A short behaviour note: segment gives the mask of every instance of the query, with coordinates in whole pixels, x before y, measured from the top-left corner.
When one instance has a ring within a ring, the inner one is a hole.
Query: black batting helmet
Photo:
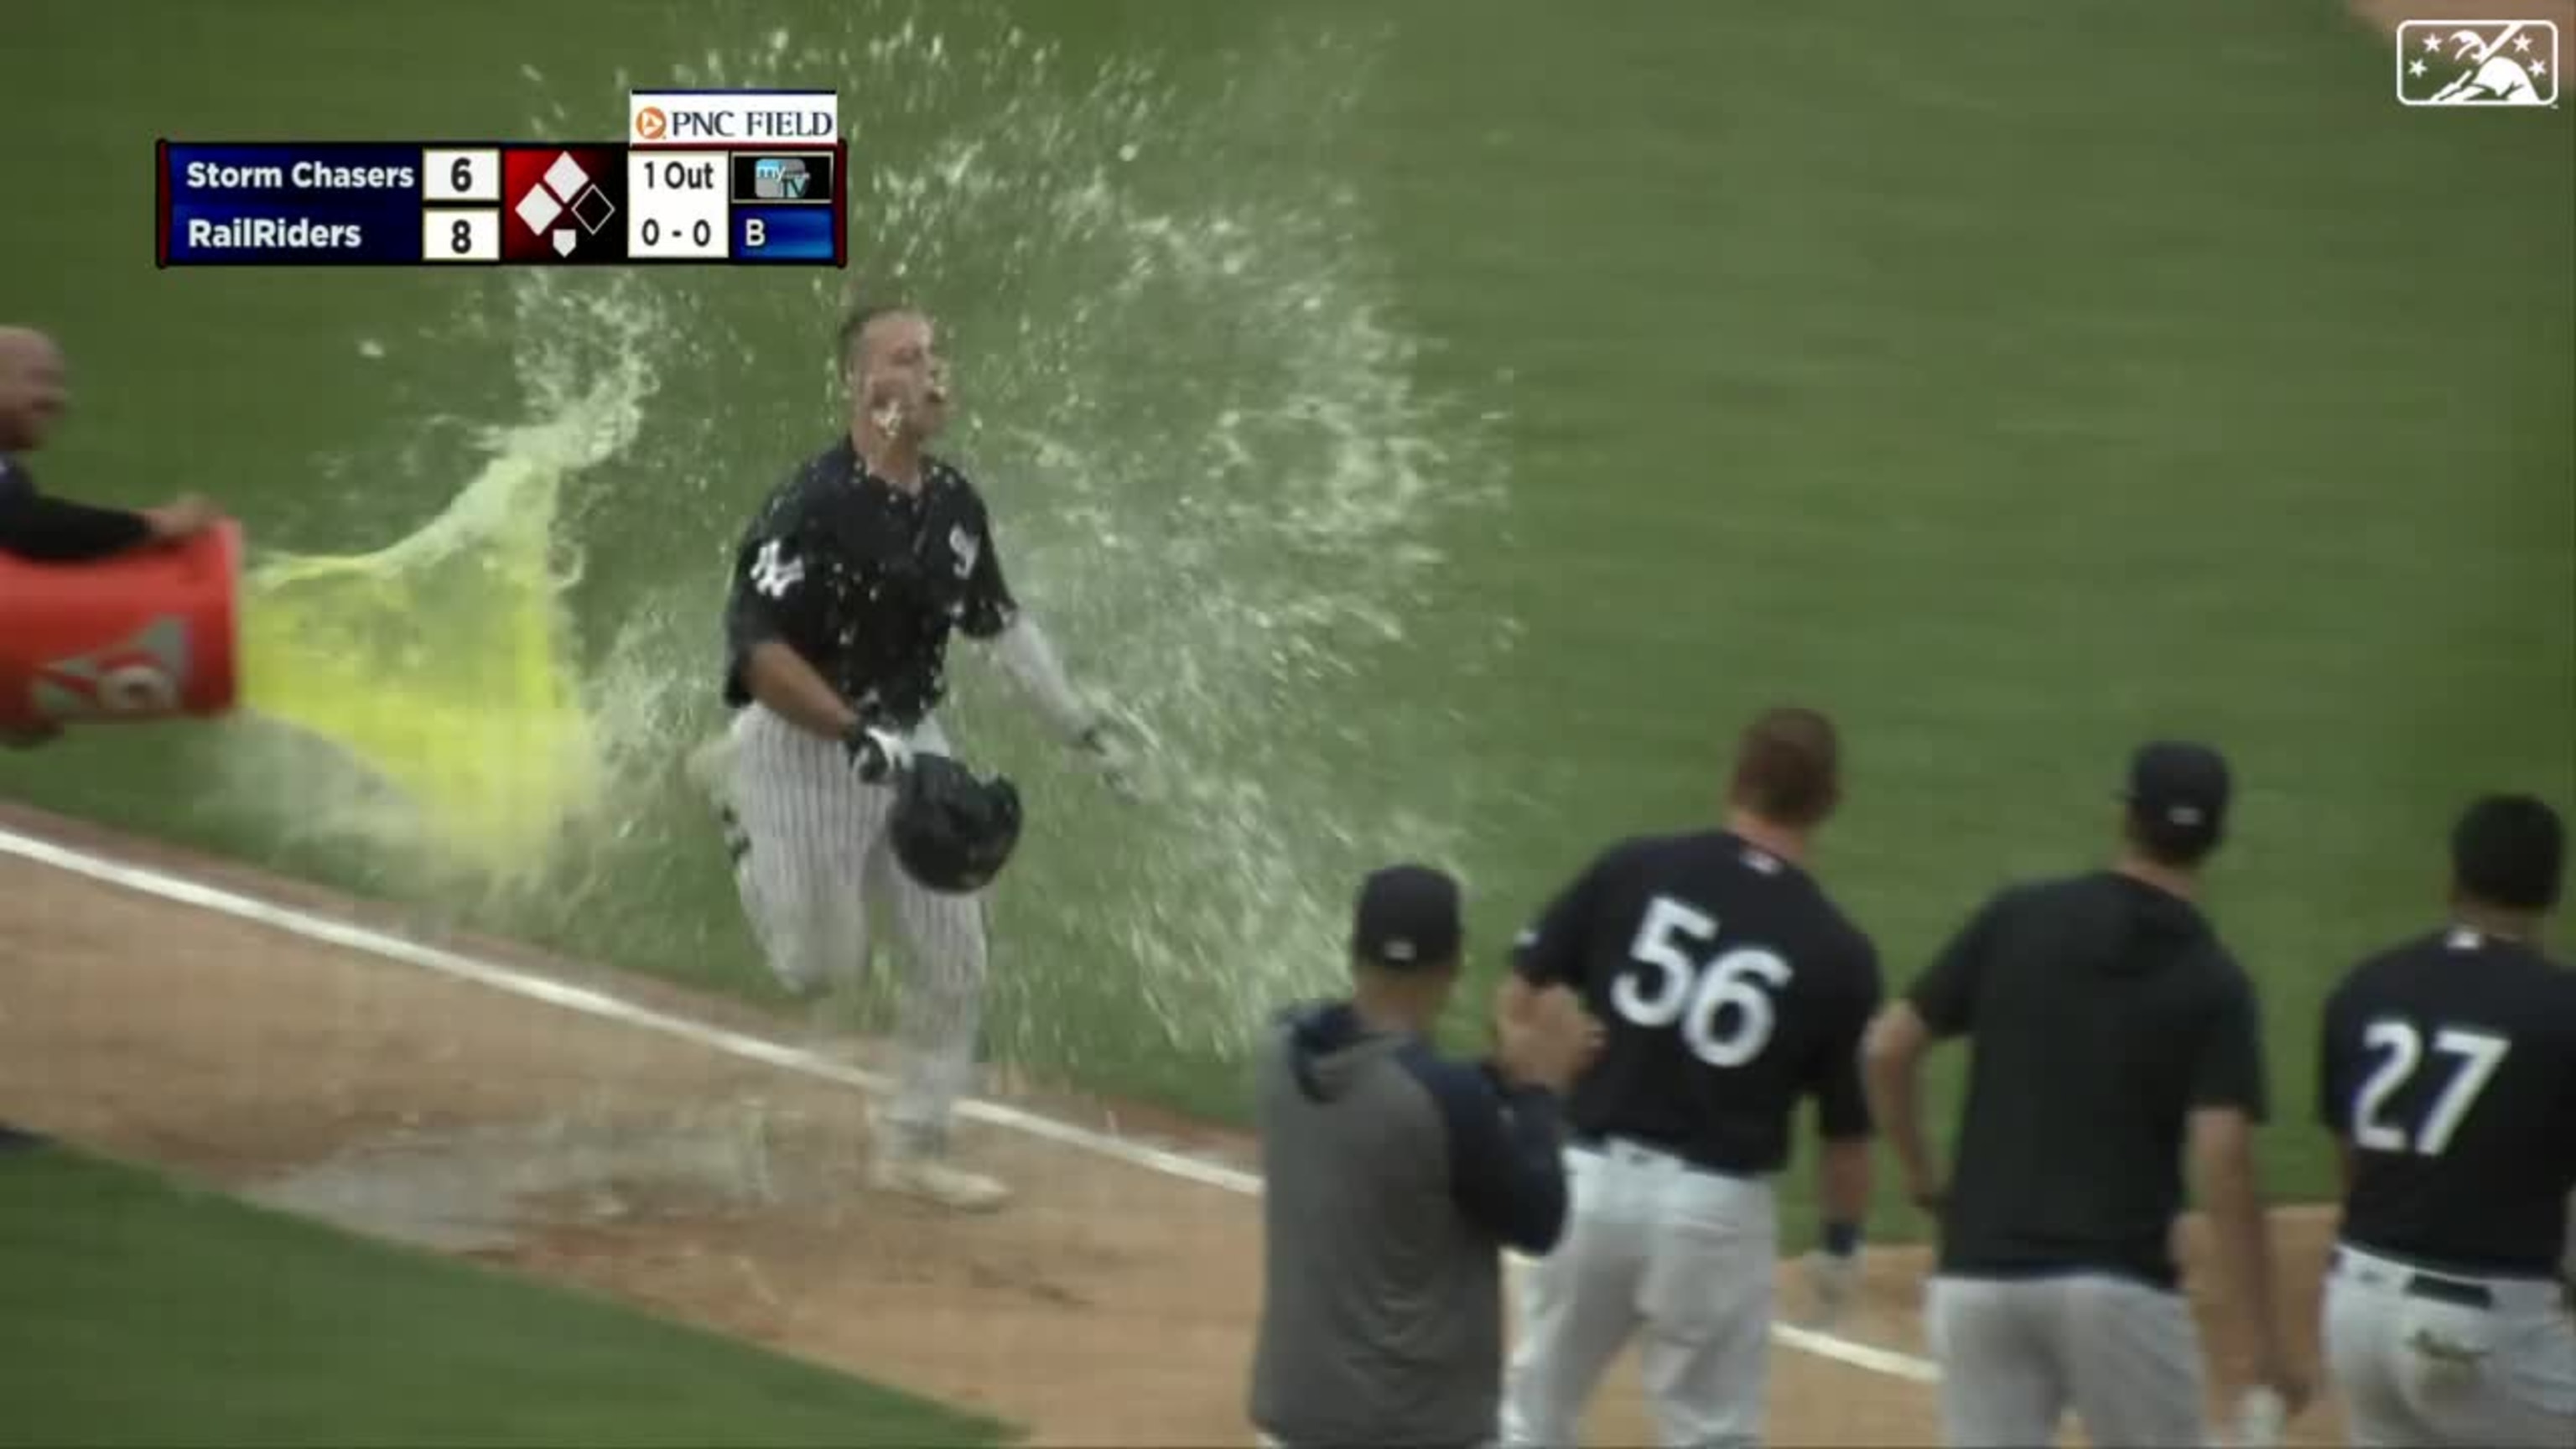
[[[915,755],[897,787],[898,797],[889,825],[890,842],[898,863],[913,880],[930,890],[945,893],[967,893],[981,888],[999,873],[1015,849],[1022,822],[1021,802],[1014,783],[1000,775],[984,781],[952,758],[933,754]]]

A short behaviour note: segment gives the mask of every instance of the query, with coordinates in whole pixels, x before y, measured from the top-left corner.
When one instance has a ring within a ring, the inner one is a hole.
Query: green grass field
[[[2212,908],[2262,984],[2280,1100],[2303,1103],[2315,1005],[2344,962],[2437,911],[2442,828],[2471,791],[2514,786],[2576,810],[2576,156],[2566,112],[2430,114],[2391,101],[2386,47],[2328,2],[1834,7],[1466,5],[753,5],[712,28],[676,5],[119,7],[24,0],[0,72],[19,113],[5,194],[45,201],[0,234],[1,311],[58,329],[74,354],[81,413],[44,464],[53,487],[100,500],[215,491],[268,547],[374,549],[435,514],[474,468],[472,429],[525,417],[549,380],[641,352],[659,377],[634,440],[573,483],[566,524],[588,565],[573,595],[591,668],[624,711],[626,826],[533,900],[454,910],[644,970],[765,993],[714,839],[667,765],[713,717],[713,610],[731,537],[763,488],[834,425],[823,361],[838,277],[655,272],[627,333],[491,275],[151,271],[153,138],[610,136],[628,83],[838,83],[864,195],[852,250],[947,315],[973,418],[957,449],[988,480],[1023,593],[1172,740],[1182,804],[1109,816],[971,664],[955,714],[977,750],[1025,779],[1038,822],[1000,900],[999,1044],[1078,1080],[1232,1117],[1243,1102],[1234,1042],[1267,1005],[1332,981],[1348,882],[1391,854],[1433,852],[1470,876],[1485,970],[1518,922],[1607,836],[1706,818],[1732,729],[1770,701],[1821,703],[1846,727],[1853,779],[1821,864],[1903,982],[1975,899],[2004,879],[2089,864],[2108,847],[2110,790],[2132,743],[2168,731],[2216,740],[2239,767],[2242,806]],[[0,762],[6,793],[394,896],[427,894],[400,866],[288,832],[277,807],[220,787],[233,732],[153,728]],[[2278,1191],[2320,1192],[2325,1142],[2293,1118],[2266,1138]]]
[[[9,1310],[0,1319],[0,1445],[252,1444],[282,1446],[585,1444],[598,1446],[991,1444],[1006,1440],[1001,1427],[721,1338],[450,1261],[377,1245],[54,1147],[0,1152],[0,1282],[7,1282]]]

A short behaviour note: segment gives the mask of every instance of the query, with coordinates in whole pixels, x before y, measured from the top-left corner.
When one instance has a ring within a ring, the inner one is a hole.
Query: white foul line
[[[301,938],[420,968],[567,1010],[663,1034],[767,1066],[881,1095],[889,1085],[884,1077],[771,1039],[664,1012],[609,994],[192,880],[153,868],[123,863],[0,827],[0,851],[126,890],[236,918]],[[1245,1196],[1258,1197],[1263,1187],[1257,1174],[1130,1140],[1004,1104],[971,1098],[958,1103],[956,1114],[967,1120],[1020,1133],[1166,1176]],[[1792,1325],[1774,1324],[1775,1341],[1839,1363],[1920,1383],[1938,1382],[1938,1368],[1924,1359]]]

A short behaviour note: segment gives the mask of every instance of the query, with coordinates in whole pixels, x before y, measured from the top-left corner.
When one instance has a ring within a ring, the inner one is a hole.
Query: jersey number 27
[[[1716,1068],[1738,1068],[1758,1057],[1772,1037],[1776,1016],[1771,996],[1791,980],[1792,967],[1780,954],[1758,947],[1738,947],[1699,961],[1691,948],[1713,946],[1720,928],[1716,919],[1692,906],[1664,895],[1652,899],[1629,951],[1636,968],[1622,973],[1612,986],[1612,1003],[1622,1016],[1641,1027],[1660,1028],[1678,1024],[1684,1042],[1696,1057]],[[1733,1022],[1721,1033],[1718,1019],[1725,1008],[1734,1007]]]
[[[2423,1037],[2412,1023],[2388,1017],[2370,1022],[2363,1035],[2366,1047],[2384,1054],[2359,1089],[2353,1110],[2352,1133],[2356,1145],[2369,1151],[2439,1156],[2511,1048],[2508,1039],[2488,1033],[2448,1027],[2437,1030],[2432,1040],[2433,1051],[2457,1059],[2419,1125],[2412,1132],[2385,1119],[2389,1100],[2414,1074],[2425,1055]]]

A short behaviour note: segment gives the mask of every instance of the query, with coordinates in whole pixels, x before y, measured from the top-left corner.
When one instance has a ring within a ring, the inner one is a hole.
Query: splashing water
[[[245,718],[231,731],[225,758],[236,796],[290,811],[295,834],[350,843],[452,883],[471,879],[499,896],[540,890],[564,853],[603,817],[610,796],[607,742],[581,677],[578,641],[565,593],[579,578],[579,557],[558,526],[566,480],[621,453],[635,438],[651,380],[642,353],[630,350],[588,370],[585,390],[570,391],[574,369],[540,363],[525,370],[536,418],[482,433],[483,467],[443,511],[415,532],[374,553],[322,556],[273,553],[255,560],[244,576],[241,631]],[[555,300],[542,272],[517,288],[518,303],[532,312]],[[622,336],[650,314],[634,307],[590,309]]]
[[[1389,647],[1427,644],[1467,668],[1498,638],[1413,640],[1448,530],[1499,497],[1481,422],[1421,395],[1357,197],[1323,160],[1361,93],[1367,45],[1323,35],[1267,39],[1230,68],[1216,94],[1187,94],[1134,57],[1084,73],[994,12],[959,4],[906,20],[898,6],[851,6],[643,78],[602,77],[595,97],[532,78],[534,128],[559,133],[563,110],[621,114],[624,84],[838,85],[851,142],[854,282],[932,309],[960,379],[963,416],[945,447],[986,489],[1014,587],[1091,683],[1151,736],[1158,803],[1120,811],[1056,750],[961,639],[947,724],[970,761],[1020,778],[1033,810],[1030,840],[997,893],[996,1045],[1004,1054],[1063,1063],[1188,1051],[1228,1056],[1269,1005],[1338,977],[1350,886],[1360,870],[1402,855],[1455,862],[1456,822],[1474,782],[1434,766],[1394,790],[1360,763],[1447,759],[1436,680],[1372,689]],[[413,599],[505,575],[487,614],[412,621],[412,651],[334,643],[329,652],[370,659],[276,710],[359,756],[479,858],[540,861],[551,898],[606,955],[649,939],[747,942],[721,876],[703,803],[651,788],[717,720],[712,649],[730,544],[763,491],[832,434],[840,413],[828,338],[846,279],[818,274],[565,272],[510,276],[515,369],[535,421],[500,434],[495,460],[439,522],[382,555],[277,566],[261,606],[340,588],[382,605],[384,579],[408,579]],[[424,710],[420,728],[372,737],[344,701],[398,678],[445,699],[459,688],[449,666],[479,647],[519,686],[479,691],[480,723]],[[585,658],[559,617],[547,648],[562,667],[539,687],[526,599],[572,600],[605,647]],[[508,729],[513,769],[431,762],[424,735],[456,741]],[[493,335],[494,318],[466,316],[456,334]]]

